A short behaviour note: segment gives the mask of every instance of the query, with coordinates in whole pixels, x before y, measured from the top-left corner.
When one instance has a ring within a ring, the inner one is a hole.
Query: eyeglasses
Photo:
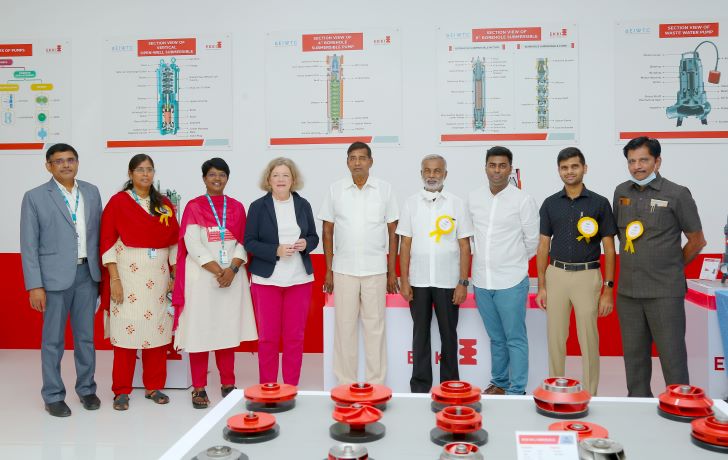
[[[53,160],[49,160],[48,163],[52,164],[55,166],[62,166],[63,164],[67,164],[71,166],[77,163],[78,161],[75,157],[72,157],[68,158],[62,158]]]
[[[143,174],[145,173],[152,174],[156,171],[155,170],[153,167],[138,167],[133,170],[134,173]]]

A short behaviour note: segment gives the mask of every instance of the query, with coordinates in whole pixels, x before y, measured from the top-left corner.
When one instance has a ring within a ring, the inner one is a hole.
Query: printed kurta
[[[116,263],[123,290],[123,304],[117,304],[111,301],[106,331],[113,346],[133,349],[152,348],[171,343],[173,315],[167,307],[170,303],[167,297],[170,279],[169,266],[176,261],[177,245],[156,249],[156,257],[151,259],[149,249],[128,247],[119,238],[113,246],[102,255],[102,264]],[[146,210],[149,206],[149,198],[139,199],[139,204]]]

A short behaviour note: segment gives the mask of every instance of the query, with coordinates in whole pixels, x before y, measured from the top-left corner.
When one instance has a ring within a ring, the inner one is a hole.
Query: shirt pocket
[[[671,200],[658,198],[647,198],[640,203],[639,212],[639,219],[643,224],[646,230],[656,230],[661,231],[672,225],[674,218],[669,206]],[[650,205],[655,201],[668,203],[664,206]]]
[[[365,218],[368,222],[377,223],[384,223],[384,207],[383,203],[373,201],[369,201],[366,205],[365,210]]]

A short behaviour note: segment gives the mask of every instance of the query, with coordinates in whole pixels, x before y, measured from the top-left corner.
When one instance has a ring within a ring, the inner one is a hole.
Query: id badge
[[[220,259],[220,263],[224,265],[228,265],[230,263],[228,253],[226,250],[220,250],[219,253]]]
[[[151,260],[152,258],[152,260],[157,258],[157,249],[153,248],[149,248],[151,249],[148,249],[148,255]]]

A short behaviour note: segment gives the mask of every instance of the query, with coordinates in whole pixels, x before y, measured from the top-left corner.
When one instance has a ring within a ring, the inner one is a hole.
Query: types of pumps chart
[[[701,143],[724,142],[728,137],[728,77],[721,78],[721,70],[727,67],[728,39],[720,35],[720,27],[728,25],[728,21],[717,22],[713,20],[704,22],[625,22],[616,24],[616,121],[617,139],[620,143],[637,136],[646,135],[667,142]]]
[[[456,145],[470,145],[477,143],[538,141],[552,144],[575,143],[578,139],[578,115],[579,103],[578,80],[578,34],[576,25],[549,24],[518,27],[492,27],[455,30],[438,29],[437,54],[438,132],[441,144]]]
[[[19,41],[0,41],[0,151],[13,151],[33,153],[43,152],[47,144],[69,140],[71,133],[71,69],[70,42],[61,40],[23,40]]]
[[[104,125],[107,150],[157,149],[161,150],[230,149],[233,129],[232,72],[232,41],[230,35],[173,38],[107,39],[104,45],[104,72],[107,87],[114,89],[106,94],[106,119]]]
[[[377,145],[399,145],[402,122],[402,106],[401,53],[399,31],[395,29],[354,29],[343,31],[276,32],[267,34],[266,55],[266,110],[269,147],[312,145],[334,145],[362,141]]]

